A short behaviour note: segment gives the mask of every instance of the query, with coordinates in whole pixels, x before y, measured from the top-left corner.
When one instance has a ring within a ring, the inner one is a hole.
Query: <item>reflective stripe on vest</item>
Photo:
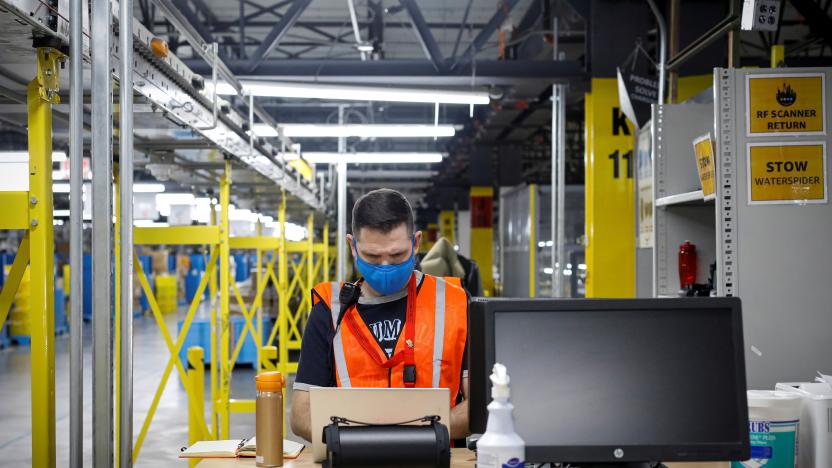
[[[337,321],[341,306],[340,301],[340,282],[331,282],[331,299],[330,297],[333,327],[337,327],[333,342],[334,359],[338,378],[342,387],[351,387],[349,374],[346,362],[341,332],[341,327],[338,327]]]
[[[440,383],[442,358],[444,351],[445,312],[445,280],[437,277],[436,281],[435,320],[433,357],[432,378],[432,387],[438,388]]]

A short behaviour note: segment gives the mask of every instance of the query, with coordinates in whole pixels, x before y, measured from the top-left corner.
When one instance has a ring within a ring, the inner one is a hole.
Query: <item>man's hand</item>
[[[309,391],[293,390],[292,396],[291,421],[291,428],[294,434],[306,440],[311,442],[311,419],[309,399]],[[467,411],[466,413],[466,428],[467,426]]]
[[[469,405],[468,401],[469,389],[469,380],[466,376],[462,382],[463,400],[452,409],[450,415],[450,426],[449,430],[451,439],[463,439],[469,435]]]

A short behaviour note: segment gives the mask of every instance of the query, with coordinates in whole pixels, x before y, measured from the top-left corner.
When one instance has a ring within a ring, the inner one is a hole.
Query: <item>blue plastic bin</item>
[[[65,295],[63,290],[59,288],[55,288],[54,293],[54,331],[57,336],[68,332],[68,323],[66,313],[66,308]]]
[[[248,277],[249,271],[248,256],[244,254],[236,254],[233,255],[235,262],[235,281],[240,282],[245,281]]]
[[[83,319],[86,321],[91,321],[92,317],[92,259],[90,254],[85,254],[83,258]]]
[[[235,365],[245,364],[255,366],[257,357],[257,349],[255,345],[255,341],[250,332],[246,332],[246,336]],[[231,336],[230,353],[233,353],[240,339],[242,333],[245,328],[245,319],[241,316],[237,315],[230,317]],[[264,316],[263,321],[263,340],[267,339],[273,325],[273,319]]]
[[[201,346],[204,350],[204,363],[209,365],[212,361],[211,350],[210,322],[210,318],[194,318],[185,338],[183,346],[179,353],[180,360],[187,370],[187,348],[194,346]],[[180,333],[185,320],[180,320],[177,324],[177,329]]]
[[[188,304],[192,302],[197,291],[199,284],[203,277],[204,273],[195,269],[191,269],[185,277],[185,297]],[[203,295],[203,299],[208,297],[208,288],[206,287]]]
[[[3,349],[11,345],[11,340],[8,333],[8,325],[6,322],[0,330],[0,349]]]
[[[140,263],[149,283],[151,290],[154,291],[155,285],[155,281],[153,280],[152,267],[152,257],[149,255],[141,255],[137,258],[139,258]],[[145,312],[150,308],[148,299],[142,287],[140,298],[140,306],[141,312]]]
[[[205,257],[201,254],[190,254],[190,270],[197,270],[201,272],[206,271],[206,261]]]

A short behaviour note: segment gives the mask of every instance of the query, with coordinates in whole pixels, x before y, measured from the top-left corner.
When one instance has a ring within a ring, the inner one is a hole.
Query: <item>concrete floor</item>
[[[4,408],[0,411],[0,466],[31,466],[31,430],[30,359],[28,346],[13,346],[0,352],[0,399]],[[188,445],[187,395],[179,382],[178,373],[174,370],[169,379],[136,463],[136,467],[186,467],[186,463],[177,458],[180,447]],[[134,321],[134,441],[144,421],[168,359],[169,353],[154,318],[149,314]],[[66,334],[55,338],[56,362],[56,438],[58,466],[67,466],[69,451],[69,336]],[[89,323],[84,324],[84,444],[85,466],[91,466],[92,455],[91,432],[91,328]],[[232,398],[255,398],[254,370],[247,366],[238,366],[232,377]],[[253,414],[233,414],[231,418],[231,438],[251,437],[255,434],[255,420]],[[186,310],[181,307],[178,312],[165,317],[168,328],[175,340],[176,322],[184,317]],[[206,399],[210,394],[209,368],[206,367]],[[207,315],[208,311],[205,307],[199,314]],[[290,434],[289,438],[300,440]]]

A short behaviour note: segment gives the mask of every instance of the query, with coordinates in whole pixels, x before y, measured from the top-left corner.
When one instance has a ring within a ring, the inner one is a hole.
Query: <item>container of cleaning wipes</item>
[[[800,396],[802,400],[801,423],[799,441],[798,464],[800,468],[825,467],[832,467],[832,385],[816,382],[797,382],[793,383],[778,383],[775,389],[795,394]]]
[[[751,459],[744,461],[732,463],[732,468],[796,468],[799,448],[799,436],[801,405],[801,397],[791,392],[774,391],[748,390],[749,426],[751,450]]]

